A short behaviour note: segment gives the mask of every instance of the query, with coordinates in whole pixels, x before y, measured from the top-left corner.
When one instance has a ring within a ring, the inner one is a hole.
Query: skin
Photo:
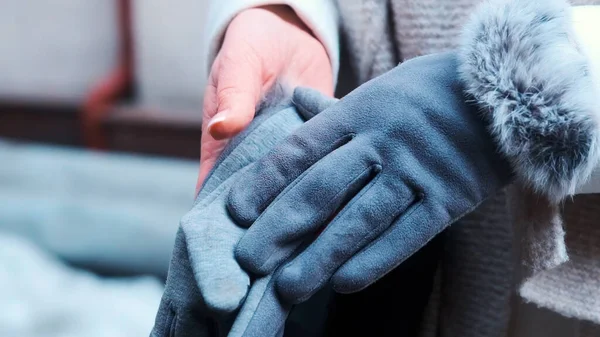
[[[323,45],[304,24],[290,7],[278,5],[247,9],[236,16],[227,28],[221,48],[212,66],[204,96],[200,170],[196,190],[198,190],[230,138],[237,134],[247,127],[254,117],[256,105],[278,78],[293,87],[298,86],[312,87],[329,96],[333,95],[333,75],[330,60]]]

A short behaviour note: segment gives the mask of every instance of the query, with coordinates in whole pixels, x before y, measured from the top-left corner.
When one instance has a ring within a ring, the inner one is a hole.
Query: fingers
[[[373,182],[359,193],[336,217],[307,249],[285,267],[277,281],[277,288],[282,297],[292,303],[299,303],[306,300],[325,285],[338,268],[391,225],[397,216],[414,202],[414,194],[412,190],[404,185],[385,184],[375,178]],[[390,252],[393,248],[389,246],[385,251]]]
[[[221,51],[213,64],[207,85],[204,92],[203,105],[203,123],[201,139],[200,168],[196,189],[196,195],[220,154],[227,144],[226,140],[243,130],[253,119],[257,103],[261,96],[261,89],[264,84],[261,74],[261,66],[256,62],[250,62],[244,47],[230,40],[226,40]]]
[[[291,304],[281,301],[278,296],[275,288],[274,281],[275,276],[269,275],[255,281],[249,294],[236,319],[228,336],[234,336],[251,337],[258,336],[273,337],[282,336],[281,332],[284,328],[286,320],[292,308]]]
[[[308,235],[314,233],[325,224],[339,207],[347,202],[353,197],[378,173],[380,167],[374,157],[362,156],[357,158],[355,150],[350,144],[336,150],[314,165],[283,191],[254,223],[248,230],[236,247],[235,254],[237,260],[245,270],[262,275],[269,274],[285,260],[289,257],[299,240],[306,239]]]
[[[333,95],[333,73],[325,48],[310,32],[288,6],[272,6],[245,10],[234,18],[228,27],[220,50],[211,69],[209,83],[204,94],[203,134],[201,142],[201,163],[197,188],[197,192],[210,171],[224,144],[218,142],[232,137],[247,127],[254,116],[257,103],[279,77],[294,87],[298,85],[313,87],[328,95]]]
[[[195,195],[198,195],[199,191],[207,177],[210,172],[214,166],[219,156],[228,143],[224,140],[216,140],[211,137],[208,133],[203,133],[201,137],[201,152],[199,174],[197,183],[196,187],[196,191]]]
[[[211,311],[219,313],[230,313],[238,309],[247,294],[250,283],[249,276],[232,257],[232,253],[235,248],[236,240],[242,235],[230,235],[228,229],[201,221],[192,225],[198,231],[191,231],[189,227],[185,227],[186,236],[190,258],[196,281],[207,306]]]
[[[293,97],[293,101],[299,112],[303,115],[306,120],[308,120],[337,102],[338,100],[325,95],[318,90],[306,87],[298,87],[294,89]]]
[[[452,221],[448,217],[446,222],[440,222],[440,210],[433,209],[425,202],[417,204],[404,214],[376,241],[346,262],[333,276],[332,281],[335,291],[342,293],[352,293],[362,290],[382,277],[392,270],[418,250],[445,228]]]
[[[232,256],[237,242],[243,234],[244,230],[231,221],[224,206],[227,188],[237,176],[235,175],[220,186],[210,195],[201,201],[188,213],[182,218],[181,225],[186,241],[190,264],[198,287],[206,305],[212,311],[225,314],[230,313],[238,309],[246,296],[250,283],[249,277]]]
[[[255,166],[248,170],[240,180],[232,189],[227,202],[227,206],[230,214],[239,225],[249,227],[275,198],[291,183],[310,167],[331,152],[349,142],[353,138],[353,134],[343,127],[335,127],[329,123],[322,121],[312,124],[324,115],[319,114],[299,128],[257,162]]]
[[[224,147],[225,142],[216,140],[207,131],[207,125],[216,112],[216,89],[214,75],[212,72],[204,92],[203,103],[203,113],[201,138],[200,161],[199,175],[197,182],[195,195],[197,195],[208,174],[214,165],[218,156],[218,154]]]
[[[276,289],[275,281],[282,271],[281,267],[271,274],[257,279],[253,284],[248,296],[239,312],[233,325],[228,335],[234,337],[241,336],[245,337],[264,336],[282,337],[286,320],[294,305],[282,300]],[[293,256],[297,255],[299,251],[306,248],[306,244],[299,244]]]
[[[207,130],[213,138],[218,139],[230,138],[244,129],[251,121],[254,116],[256,107],[260,99],[264,84],[261,61],[252,61],[252,51],[237,45],[235,49],[230,48],[226,41],[218,58],[215,77],[216,83],[216,114],[208,121]]]

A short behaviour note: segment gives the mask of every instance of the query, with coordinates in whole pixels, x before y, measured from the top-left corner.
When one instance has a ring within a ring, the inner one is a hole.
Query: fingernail
[[[209,122],[207,126],[207,132],[216,140],[221,140],[225,139],[229,136],[227,131],[225,127],[225,122],[227,119],[229,114],[229,110],[223,110],[215,115]]]
[[[218,112],[209,122],[207,127],[209,131],[216,125],[221,123],[226,120],[228,112],[228,110],[225,110]]]

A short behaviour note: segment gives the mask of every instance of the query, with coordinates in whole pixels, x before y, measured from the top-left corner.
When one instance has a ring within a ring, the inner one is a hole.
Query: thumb
[[[221,68],[216,78],[216,85],[217,113],[212,117],[207,126],[207,130],[213,138],[218,140],[232,137],[243,130],[252,120],[255,114],[255,108],[261,96],[262,82],[261,72],[258,66],[244,60],[244,56],[240,55],[241,60],[233,60],[230,58],[225,62],[221,62]]]

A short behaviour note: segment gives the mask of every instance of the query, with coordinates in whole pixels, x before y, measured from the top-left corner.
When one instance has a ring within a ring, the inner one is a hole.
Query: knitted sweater
[[[432,296],[428,319],[422,334],[449,336],[522,336],[527,329],[527,318],[523,314],[528,308],[524,301],[552,310],[542,314],[551,316],[555,313],[600,324],[600,285],[596,283],[600,276],[600,266],[593,260],[599,256],[600,238],[598,227],[591,222],[600,215],[600,208],[596,195],[580,195],[559,207],[550,202],[552,195],[534,194],[517,184],[489,201],[450,229],[446,252],[440,264],[437,292]],[[332,61],[333,70],[336,76],[340,68],[338,32],[335,28],[338,21],[347,46],[349,63],[360,84],[392,68],[399,62],[416,56],[443,51],[461,46],[461,29],[481,0],[338,0],[334,3],[327,0],[236,0],[225,6],[216,4],[213,8],[213,23],[209,29],[207,65],[211,63],[228,22],[238,11],[252,6],[276,3],[290,5],[307,24],[324,44]],[[576,0],[574,4],[600,4],[600,0]],[[572,332],[584,326],[589,333],[591,324],[578,324],[569,335],[579,335]],[[562,218],[566,220],[566,245]],[[515,288],[520,295],[515,297]]]

